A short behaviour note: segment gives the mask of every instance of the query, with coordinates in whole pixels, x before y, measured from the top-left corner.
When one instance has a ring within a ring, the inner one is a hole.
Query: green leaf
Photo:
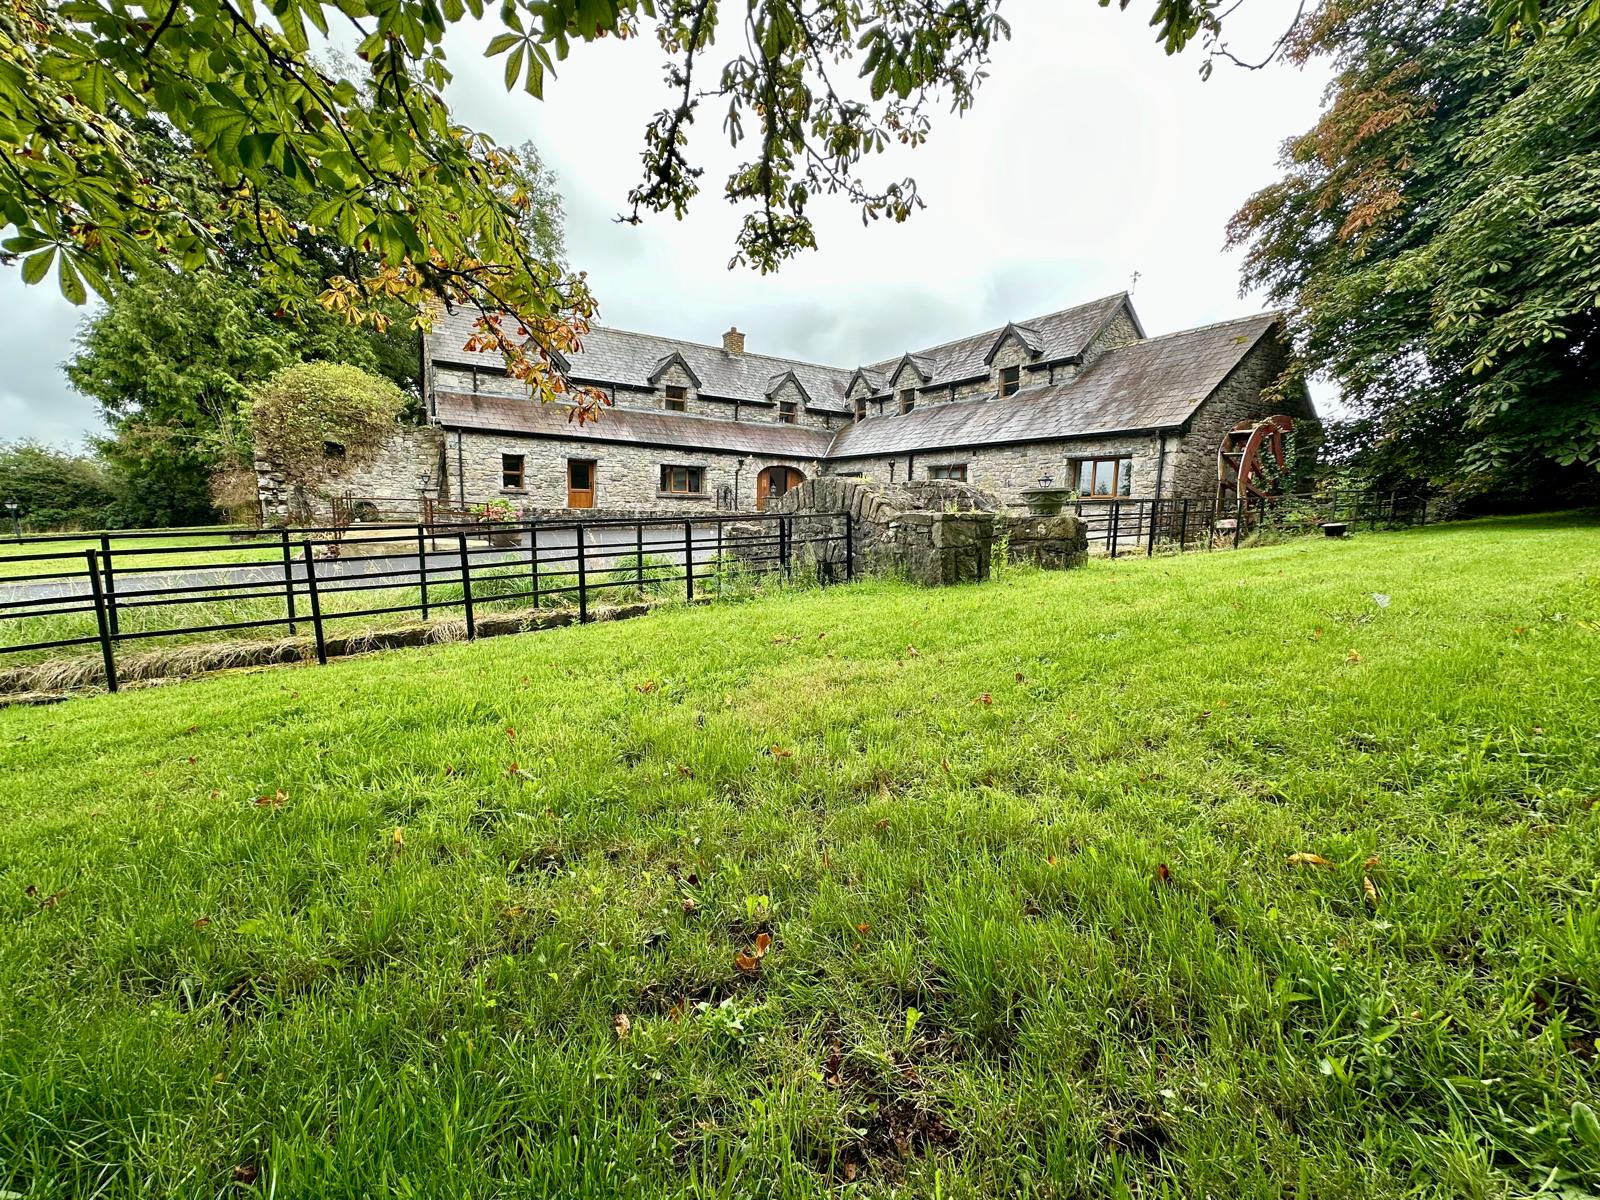
[[[52,246],[31,255],[24,262],[21,272],[24,283],[31,285],[37,284],[44,278],[55,256],[57,247]]]
[[[526,49],[526,43],[519,43],[507,59],[505,66],[504,80],[506,89],[509,91],[514,88],[522,68]]]
[[[60,255],[58,266],[58,281],[62,295],[72,304],[80,306],[87,302],[87,294],[83,282],[67,255]]]
[[[1571,1110],[1572,1129],[1578,1140],[1600,1151],[1600,1118],[1590,1106],[1582,1101],[1574,1101]]]

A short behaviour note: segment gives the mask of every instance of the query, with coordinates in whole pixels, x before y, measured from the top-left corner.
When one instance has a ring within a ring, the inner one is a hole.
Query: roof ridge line
[[[750,359],[760,359],[845,374],[850,373],[854,368],[835,367],[829,364],[750,351],[742,351],[736,355],[730,353],[721,345],[697,342],[691,339],[679,338],[663,334],[646,332],[597,322],[592,326],[592,330],[618,333],[661,341],[713,351],[735,357]]]
[[[1046,313],[1036,315],[1020,321],[1009,320],[1000,326],[960,336],[924,349],[905,351],[898,357],[879,361],[867,366],[880,366],[890,362],[898,363],[905,354],[927,356],[964,342],[977,340],[986,336],[998,335],[1009,325],[1032,325],[1075,310],[1087,308],[1113,300],[1130,298],[1126,289],[1118,292],[1088,300]]]

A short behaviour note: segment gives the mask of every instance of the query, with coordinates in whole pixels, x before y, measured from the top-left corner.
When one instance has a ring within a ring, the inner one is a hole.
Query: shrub
[[[117,491],[113,480],[99,459],[54,448],[34,440],[0,442],[0,505],[16,502],[23,529],[33,532],[67,529],[102,528],[118,524],[116,511]],[[0,518],[4,523],[4,534],[10,534],[11,513],[0,506]]]
[[[354,367],[314,361],[283,368],[268,378],[255,392],[250,412],[257,453],[278,465],[291,485],[309,494],[319,494],[329,480],[351,468],[370,462],[391,434],[408,401],[404,392],[388,379]]]

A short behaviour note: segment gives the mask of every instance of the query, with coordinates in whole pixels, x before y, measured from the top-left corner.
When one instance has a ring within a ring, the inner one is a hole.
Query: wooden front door
[[[591,509],[594,505],[596,460],[568,459],[567,507],[573,509]]]
[[[795,468],[784,466],[772,466],[761,471],[757,477],[756,510],[764,511],[770,498],[781,496],[804,481],[804,475]]]

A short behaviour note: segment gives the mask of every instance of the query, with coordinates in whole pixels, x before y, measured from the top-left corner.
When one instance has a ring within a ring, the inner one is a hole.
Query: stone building
[[[896,482],[946,479],[974,484],[1017,506],[1030,488],[1065,486],[1084,495],[1211,499],[1216,489],[1216,453],[1224,432],[1237,422],[1285,410],[1297,419],[1316,416],[1303,389],[1287,402],[1262,395],[1287,362],[1280,319],[1270,313],[1148,338],[1126,292],[862,366],[842,369],[748,352],[743,334],[730,328],[719,347],[597,326],[562,365],[572,382],[602,389],[614,403],[596,421],[577,426],[562,406],[534,404],[493,352],[463,351],[475,328],[468,313],[443,314],[424,343],[426,429],[408,432],[369,466],[341,482],[355,498],[414,496],[422,486],[454,505],[504,498],[527,511],[578,510],[692,514],[712,509],[757,509],[806,479],[829,474]]]

